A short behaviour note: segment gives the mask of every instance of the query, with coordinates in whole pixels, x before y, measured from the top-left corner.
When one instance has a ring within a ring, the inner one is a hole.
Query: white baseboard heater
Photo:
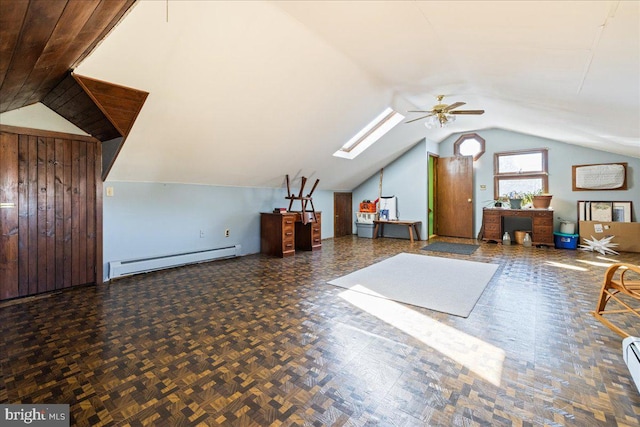
[[[640,338],[631,336],[624,339],[622,344],[624,360],[628,367],[632,378],[639,392],[640,392]]]
[[[204,262],[219,259],[240,256],[241,252],[241,244],[215,249],[178,254],[145,258],[132,260],[116,261],[109,262],[109,279],[118,278],[124,276],[180,266],[190,264]]]

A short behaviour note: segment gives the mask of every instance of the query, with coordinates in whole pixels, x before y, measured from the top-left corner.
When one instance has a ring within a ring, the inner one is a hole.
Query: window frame
[[[460,152],[461,145],[468,140],[475,140],[479,143],[480,147],[479,151],[473,156],[473,160],[476,161],[485,153],[485,139],[476,133],[471,133],[467,134],[463,134],[455,141],[454,146],[454,156],[463,156]]]
[[[542,193],[548,193],[548,148],[540,148],[538,149],[528,149],[499,152],[494,153],[494,197],[496,201],[501,197],[499,193],[499,184],[501,180],[534,179],[542,179]],[[541,171],[499,173],[499,161],[501,156],[527,155],[525,154],[542,154],[541,164]]]

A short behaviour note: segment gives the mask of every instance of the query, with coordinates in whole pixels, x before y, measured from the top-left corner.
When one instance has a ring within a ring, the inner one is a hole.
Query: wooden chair
[[[595,312],[592,313],[599,321],[624,338],[631,336],[620,327],[614,324],[610,317],[606,318],[603,316],[614,314],[622,314],[627,313],[636,317],[640,319],[640,266],[624,263],[617,263],[612,265],[606,270],[603,284]],[[610,303],[611,299],[617,303],[612,310]]]
[[[299,193],[297,196],[291,192],[290,186],[289,175],[286,175],[287,195],[285,198],[290,201],[288,211],[291,211],[294,200],[301,200],[301,219],[303,224],[309,223],[310,221],[317,222],[317,217],[313,203],[312,196],[319,182],[318,178],[310,191],[306,196],[303,196],[304,189],[307,179],[304,175],[301,179],[301,185]],[[311,221],[310,217],[307,213],[307,206],[308,202],[311,206],[311,214],[313,219]]]

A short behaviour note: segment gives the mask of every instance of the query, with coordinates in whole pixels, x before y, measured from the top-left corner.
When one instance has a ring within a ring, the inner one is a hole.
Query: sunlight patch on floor
[[[338,295],[346,301],[417,339],[460,364],[495,386],[500,386],[503,364],[506,356],[504,350],[458,330],[452,327],[445,325],[402,304],[387,299],[366,294],[358,291],[372,293],[372,291],[361,285],[356,285]]]
[[[568,264],[550,261],[548,261],[544,264],[554,267],[563,268],[573,270],[582,271],[586,271],[589,269],[582,267],[576,266]]]
[[[613,264],[610,262],[600,262],[585,260],[576,260],[576,262],[584,263],[585,264],[598,267],[602,267],[607,268]]]

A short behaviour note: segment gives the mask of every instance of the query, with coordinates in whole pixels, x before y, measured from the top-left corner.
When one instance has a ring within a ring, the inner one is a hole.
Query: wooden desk
[[[313,251],[321,249],[321,212],[316,212],[317,221],[313,221],[313,214],[307,211],[307,223],[303,223],[302,212],[286,212],[284,213],[261,213],[261,253],[283,257],[295,255],[295,249]]]
[[[380,220],[374,220],[373,222],[375,225],[373,238],[377,238],[378,234],[379,227],[382,235],[384,232],[384,224],[402,225],[407,226],[409,231],[410,239],[413,244],[414,238],[413,230],[415,229],[416,236],[419,240],[419,232],[418,227],[421,223],[421,221],[394,220],[392,221]]]
[[[553,228],[553,218],[554,212],[550,209],[516,209],[494,208],[483,208],[483,240],[488,241],[502,242],[502,237],[505,231],[504,222],[504,217],[515,218],[529,218],[531,222],[531,229],[526,231],[531,231],[532,245],[543,245],[550,246],[554,245]]]

